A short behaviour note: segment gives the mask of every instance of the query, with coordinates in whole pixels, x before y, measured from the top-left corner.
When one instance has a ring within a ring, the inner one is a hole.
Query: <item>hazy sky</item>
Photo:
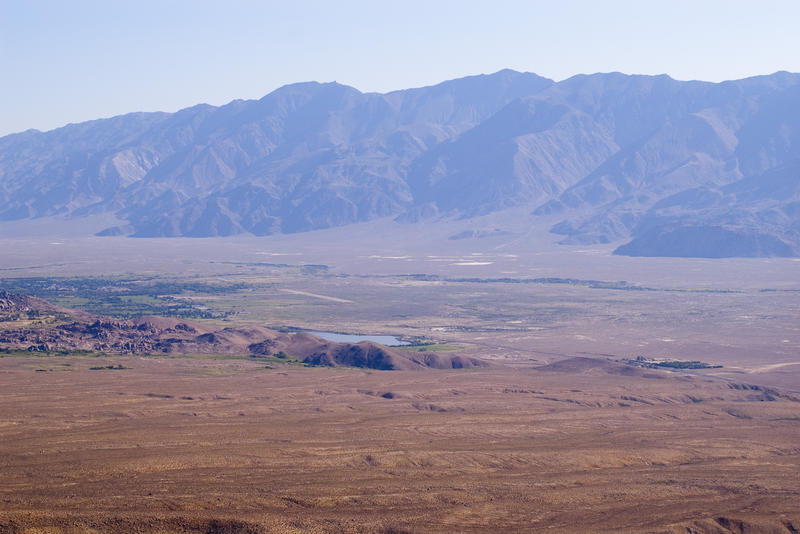
[[[424,85],[466,75],[492,72],[505,68],[534,72],[558,80],[580,73],[616,71],[650,74],[666,73],[678,79],[725,80],[783,70],[800,72],[800,0],[526,0],[256,1],[156,0],[0,0],[0,135],[32,128],[44,130],[76,122],[138,110],[172,111],[201,102],[219,105],[236,98],[258,98],[287,82],[336,80],[364,91],[385,91]]]

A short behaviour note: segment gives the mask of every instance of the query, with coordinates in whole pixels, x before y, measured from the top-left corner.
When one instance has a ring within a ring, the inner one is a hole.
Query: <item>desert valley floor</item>
[[[316,367],[251,357],[33,352],[0,354],[0,532],[361,532],[365,533],[510,532],[788,533],[800,531],[800,264],[793,260],[646,260],[611,257],[604,248],[541,255],[484,241],[473,251],[461,242],[400,255],[369,241],[358,250],[327,250],[310,236],[297,240],[212,241],[80,240],[2,240],[1,285],[13,291],[29,288],[65,307],[175,306],[203,315],[193,321],[218,327],[245,324],[282,328],[396,335],[418,343],[410,349],[485,358],[490,367],[452,370],[386,371],[347,367]],[[701,369],[638,366],[638,355],[649,361],[698,361],[709,365]],[[98,242],[111,244],[87,261]],[[173,289],[147,290],[166,279]]]

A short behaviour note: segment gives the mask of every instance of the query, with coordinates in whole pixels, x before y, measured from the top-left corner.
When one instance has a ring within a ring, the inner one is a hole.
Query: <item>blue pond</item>
[[[410,343],[400,340],[394,336],[380,335],[367,335],[341,334],[332,332],[316,331],[310,331],[309,333],[317,336],[329,341],[340,342],[357,343],[363,341],[370,341],[388,346],[396,346],[409,345]]]

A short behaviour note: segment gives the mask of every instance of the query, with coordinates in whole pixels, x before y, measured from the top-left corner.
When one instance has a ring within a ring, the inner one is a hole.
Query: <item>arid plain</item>
[[[181,289],[129,302],[176,303],[213,313],[196,321],[219,326],[248,325],[393,335],[433,344],[404,349],[456,353],[486,359],[492,366],[480,369],[404,371],[312,367],[248,358],[56,354],[0,355],[0,532],[793,532],[800,530],[800,265],[794,260],[672,260],[617,258],[601,247],[580,250],[521,245],[512,241],[422,242],[399,253],[367,235],[353,248],[334,247],[336,234],[319,232],[296,238],[238,240],[3,239],[2,283],[16,287],[37,279],[50,283],[60,305],[92,306],[75,293],[76,280],[103,280],[116,296],[159,280]],[[653,369],[630,364],[638,356],[655,360],[702,361],[708,369]],[[185,283],[230,284],[230,290],[198,293]]]

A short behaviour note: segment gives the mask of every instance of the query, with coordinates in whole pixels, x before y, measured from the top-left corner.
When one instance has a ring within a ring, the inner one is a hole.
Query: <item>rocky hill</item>
[[[481,360],[454,355],[442,355],[395,349],[370,342],[350,343],[333,343],[307,333],[285,333],[258,327],[246,327],[215,329],[196,323],[170,318],[147,316],[131,320],[122,320],[56,308],[43,300],[0,290],[0,349],[26,350],[32,352],[85,351],[115,354],[165,355],[178,354],[210,354],[247,356],[275,361],[298,362],[315,366],[350,366],[385,370],[439,368],[462,368],[488,365]],[[22,317],[19,312],[27,312]]]
[[[17,312],[24,312],[36,309],[41,309],[49,307],[47,302],[40,299],[23,295],[13,293],[0,289],[0,314],[7,314]]]
[[[144,237],[290,233],[332,227],[391,216],[405,222],[452,216],[469,217],[516,206],[529,206],[533,216],[558,217],[552,231],[563,236],[563,244],[588,244],[630,239],[618,254],[681,256],[790,256],[800,254],[800,74],[782,73],[719,83],[676,81],[667,76],[639,76],[616,73],[575,76],[557,83],[533,74],[506,70],[493,74],[456,79],[434,86],[380,94],[363,92],[335,83],[304,83],[285,86],[256,101],[234,101],[222,107],[199,105],[173,113],[138,113],[66,126],[49,132],[29,131],[0,138],[0,221],[56,215],[78,217],[111,212],[125,223],[101,230],[100,234]]]

